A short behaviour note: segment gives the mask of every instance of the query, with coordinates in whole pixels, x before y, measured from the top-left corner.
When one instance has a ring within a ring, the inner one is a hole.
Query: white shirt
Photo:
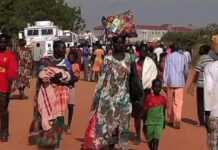
[[[144,61],[142,73],[142,81],[143,87],[144,89],[151,88],[152,86],[152,81],[157,78],[158,73],[156,65],[153,60],[149,57],[146,57]]]
[[[163,48],[159,47],[155,49],[154,52],[157,56],[157,61],[160,62],[160,56],[163,52]]]
[[[186,58],[187,62],[189,65],[190,68],[191,66],[192,60],[190,52],[186,51],[183,53]]]
[[[205,111],[209,111],[211,112],[210,116],[214,117],[218,117],[218,83],[218,61],[214,61],[216,62],[212,62],[207,65],[204,70],[204,95]]]

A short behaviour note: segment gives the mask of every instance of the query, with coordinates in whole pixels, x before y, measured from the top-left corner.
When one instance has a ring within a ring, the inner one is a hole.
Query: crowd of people
[[[113,50],[111,55],[106,55],[101,77],[98,82],[94,99],[93,106],[94,114],[87,129],[85,138],[86,140],[83,146],[84,149],[113,149],[117,143],[120,149],[128,150],[128,131],[131,115],[134,119],[134,123],[136,134],[136,143],[140,145],[141,139],[141,129],[143,128],[145,137],[148,141],[151,150],[158,150],[159,140],[165,127],[165,110],[167,110],[167,119],[168,124],[177,129],[180,129],[184,89],[187,80],[188,72],[190,68],[191,60],[191,54],[187,55],[187,51],[182,50],[182,48],[173,44],[166,48],[160,43],[156,48],[151,45],[142,43],[139,45],[134,46],[125,44],[125,38],[120,37],[113,39],[112,43]],[[138,97],[139,93],[132,93],[130,88],[131,76],[135,77],[140,82],[141,86],[134,85],[138,89],[133,92],[144,92]],[[163,95],[162,89],[164,89],[167,94],[167,99]],[[90,132],[95,132],[95,134],[90,135]],[[135,73],[133,68],[135,65]],[[136,76],[131,74],[136,73]],[[94,121],[95,126],[92,125]]]
[[[25,40],[19,40],[19,47],[16,53],[9,49],[9,36],[1,33],[0,38],[0,112],[1,119],[0,124],[0,140],[4,142],[8,142],[9,130],[9,115],[8,108],[10,96],[17,89],[19,93],[18,99],[27,99],[25,93],[25,89],[30,86],[30,80],[34,74],[37,80],[36,91],[34,98],[34,109],[33,118],[29,132],[29,144],[36,145],[48,148],[59,149],[65,133],[69,133],[73,116],[76,97],[76,87],[82,73],[85,81],[97,81],[95,92],[91,109],[93,113],[86,130],[85,135],[84,142],[81,149],[86,150],[112,150],[116,148],[124,150],[128,150],[129,130],[132,116],[134,121],[135,135],[135,143],[140,145],[142,137],[140,133],[144,133],[144,137],[148,143],[150,150],[158,150],[161,137],[166,126],[172,127],[176,129],[180,129],[181,125],[184,95],[186,88],[189,93],[193,90],[193,83],[197,83],[197,94],[199,126],[205,127],[208,133],[209,149],[214,150],[218,149],[218,142],[217,133],[218,129],[217,122],[218,112],[216,87],[216,83],[218,75],[217,69],[218,51],[218,35],[212,36],[212,46],[206,45],[202,45],[199,52],[200,56],[199,60],[196,66],[192,70],[192,54],[175,43],[168,45],[159,42],[156,46],[146,43],[142,43],[134,45],[128,44],[125,36],[118,36],[111,39],[110,44],[103,46],[98,42],[90,46],[86,43],[67,48],[64,42],[60,40],[54,42],[53,48],[54,52],[53,56],[49,56],[45,55],[41,58],[35,58],[33,51],[27,48]],[[67,123],[65,123],[66,111],[68,115]],[[188,76],[191,71],[190,81],[188,83]]]

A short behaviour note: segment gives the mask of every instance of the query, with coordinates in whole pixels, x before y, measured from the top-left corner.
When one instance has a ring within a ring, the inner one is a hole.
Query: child
[[[150,150],[158,150],[159,144],[159,140],[163,132],[163,130],[165,127],[165,111],[167,102],[164,96],[160,95],[160,94],[162,87],[162,83],[159,79],[155,79],[152,83],[152,86],[153,94],[149,95],[147,100],[145,101],[144,108],[146,112],[146,119],[145,121],[146,131],[144,131],[149,142],[149,146]]]
[[[80,69],[78,61],[79,57],[77,51],[75,50],[70,50],[70,51],[65,62],[67,65],[68,71],[69,71],[74,74],[75,78],[76,76],[78,80],[80,76]],[[68,133],[69,128],[70,130],[73,115],[75,103],[75,84],[71,84],[70,87],[70,97],[68,105],[68,120],[67,129],[66,129]]]

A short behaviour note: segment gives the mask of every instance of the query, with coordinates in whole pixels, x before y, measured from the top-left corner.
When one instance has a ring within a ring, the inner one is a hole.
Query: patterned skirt
[[[35,117],[31,124],[29,138],[29,144],[32,145],[37,145],[40,147],[49,147],[47,148],[59,147],[59,146],[64,134],[64,130],[65,126],[64,121],[64,117],[59,117],[51,122],[54,122],[52,123],[53,125],[51,129],[47,131],[42,130],[41,123],[41,119],[39,115],[36,117]]]

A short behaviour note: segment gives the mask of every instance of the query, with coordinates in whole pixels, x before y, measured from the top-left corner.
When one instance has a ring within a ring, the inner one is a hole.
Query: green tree
[[[200,44],[210,44],[211,40],[211,36],[216,33],[218,33],[218,24],[210,24],[205,27],[204,27],[197,29],[196,29],[191,32],[184,33],[176,32],[170,32],[166,34],[162,37],[162,41],[166,43],[172,43],[170,42],[176,43],[182,48],[188,49],[192,49],[195,45]]]
[[[26,27],[27,23],[32,23],[32,25],[35,21],[44,20],[50,20],[63,29],[69,29],[76,32],[84,29],[85,27],[85,23],[82,17],[81,16],[81,11],[80,7],[69,7],[67,3],[64,2],[64,0],[1,0],[0,3],[0,31],[8,33],[8,34],[16,36],[18,32],[22,30]]]

